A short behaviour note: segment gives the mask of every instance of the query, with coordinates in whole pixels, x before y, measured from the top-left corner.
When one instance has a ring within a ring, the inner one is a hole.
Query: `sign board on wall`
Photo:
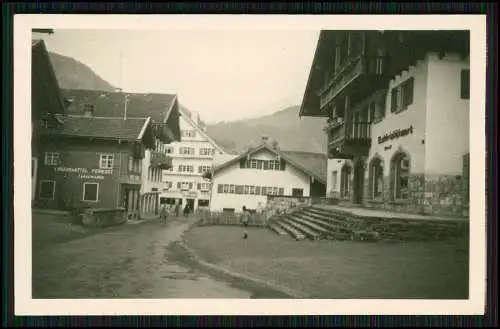
[[[81,168],[61,167],[57,167],[53,169],[55,170],[53,171],[57,172],[76,173],[79,174],[79,178],[82,179],[104,179],[104,175],[112,175],[114,170],[110,169],[97,169]]]
[[[378,143],[381,144],[389,140],[397,139],[397,138],[405,136],[413,133],[413,127],[411,124],[410,127],[405,129],[397,129],[391,132],[387,133],[382,136],[379,136],[377,139]]]

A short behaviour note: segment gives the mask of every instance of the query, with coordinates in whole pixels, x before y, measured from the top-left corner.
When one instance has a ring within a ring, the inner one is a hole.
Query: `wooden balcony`
[[[351,158],[355,155],[367,155],[371,145],[371,123],[361,122],[349,123],[351,124],[342,123],[328,128],[328,150],[329,158]]]
[[[165,170],[172,168],[172,158],[161,152],[153,151],[152,151],[151,154],[151,158],[150,163],[151,161],[151,167],[155,168],[159,168]]]
[[[356,89],[355,92],[362,91],[362,94],[367,95],[379,88],[381,83],[385,82],[387,75],[387,57],[379,56],[370,56],[360,55],[356,57],[348,59],[343,65],[325,85],[319,92],[320,104],[321,109],[328,105],[333,101],[347,89]]]

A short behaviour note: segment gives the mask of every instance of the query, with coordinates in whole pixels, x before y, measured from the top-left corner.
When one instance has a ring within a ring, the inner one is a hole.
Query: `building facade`
[[[127,209],[129,218],[136,216],[140,204],[141,168],[140,164],[144,158],[145,150],[154,148],[154,135],[151,127],[150,118],[140,119],[136,118],[124,120],[120,118],[87,117],[83,116],[68,115],[63,118],[61,122],[54,125],[46,124],[41,133],[42,144],[40,151],[43,157],[39,165],[38,186],[38,192],[36,198],[36,205],[43,208],[66,209],[87,207],[96,208],[117,208],[122,207]]]
[[[366,207],[416,213],[461,215],[468,213],[469,92],[469,34],[463,31],[322,31],[299,115],[312,116],[322,116],[328,118],[325,130],[328,135],[328,195]]]
[[[38,165],[41,157],[43,161],[43,152],[41,149],[40,131],[45,123],[51,124],[57,124],[60,120],[60,116],[65,115],[65,104],[62,96],[60,92],[59,85],[52,66],[45,44],[43,40],[32,40],[32,73],[31,98],[32,106],[31,110],[32,116],[31,124],[32,138],[32,178],[32,190],[31,199],[33,204],[35,200],[37,192],[38,173]]]
[[[265,208],[268,195],[307,197],[312,196],[324,197],[326,185],[326,155],[301,152],[283,151],[264,140],[262,144],[251,150],[216,167],[213,172],[212,177],[213,184],[210,211],[234,211],[239,212],[244,205],[247,209],[255,209],[260,205]]]
[[[163,203],[172,205],[178,203],[183,207],[189,204],[190,208],[194,210],[201,208],[208,209],[210,203],[211,193],[211,181],[204,178],[204,174],[212,171],[214,164],[219,160],[226,157],[228,153],[220,147],[205,133],[204,128],[200,126],[200,119],[193,119],[191,114],[186,111],[181,111],[180,120],[181,140],[167,145],[165,151],[172,159],[172,168],[163,172],[163,190],[161,194],[161,198]]]
[[[145,149],[140,162],[129,161],[129,170],[137,172],[139,193],[137,203],[133,208],[135,209],[134,217],[156,216],[159,212],[160,194],[163,188],[162,179],[162,172],[171,168],[172,163],[171,158],[165,153],[167,145],[180,139],[179,116],[179,103],[176,95],[166,94],[145,94],[83,90],[71,90],[67,89],[62,92],[71,103],[68,107],[69,113],[95,117],[117,118],[121,120],[126,120],[150,117],[150,123],[153,134],[153,146]]]

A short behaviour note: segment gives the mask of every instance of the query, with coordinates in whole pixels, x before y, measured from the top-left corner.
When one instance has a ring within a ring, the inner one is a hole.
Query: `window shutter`
[[[393,88],[391,92],[391,112],[396,112],[398,107],[398,90],[397,88]]]
[[[285,195],[284,194],[284,188],[279,188],[279,190],[278,194],[281,196]]]
[[[198,166],[198,173],[202,173],[202,166]]]
[[[243,194],[243,186],[241,185],[236,185],[235,189],[235,193],[238,194]]]
[[[263,168],[264,170],[268,170],[269,166],[269,162],[267,160],[263,160]]]
[[[197,185],[197,189],[200,190],[201,190],[201,183],[198,183]]]
[[[280,159],[280,169],[281,171],[285,171],[286,165],[286,161],[284,159]]]
[[[218,184],[218,193],[222,193],[223,191],[223,185],[222,184]]]
[[[193,184],[191,181],[189,184],[189,189],[192,189],[193,188]]]
[[[262,195],[266,195],[267,193],[266,189],[267,190],[268,189],[264,186],[262,187],[261,188],[261,193]]]
[[[181,183],[179,182],[177,182],[177,188],[180,189],[181,187]]]
[[[256,186],[256,193],[254,194],[259,195],[260,195],[261,191],[261,187],[260,186]]]

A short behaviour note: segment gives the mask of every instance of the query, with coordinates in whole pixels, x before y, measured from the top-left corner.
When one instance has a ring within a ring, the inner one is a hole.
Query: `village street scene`
[[[32,299],[154,298],[329,299],[469,299],[469,31],[341,30],[268,31],[98,30],[33,29],[31,45],[31,94],[32,127],[31,154]]]

